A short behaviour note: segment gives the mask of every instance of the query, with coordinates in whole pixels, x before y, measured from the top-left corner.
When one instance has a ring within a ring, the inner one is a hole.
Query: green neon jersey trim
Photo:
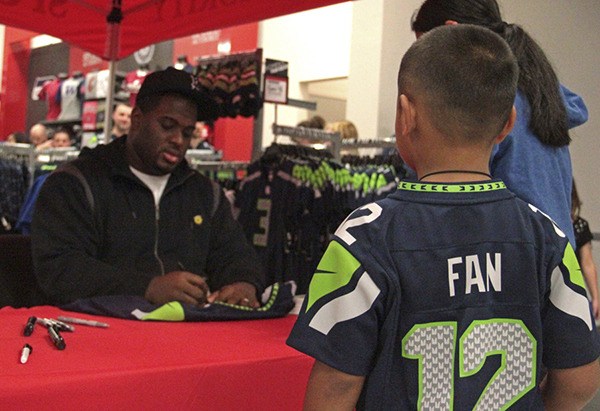
[[[320,262],[313,276],[309,286],[308,299],[306,311],[310,309],[312,305],[322,297],[342,287],[348,283],[354,273],[360,265],[359,261],[340,244],[333,240],[329,245]]]
[[[398,187],[399,190],[423,192],[458,193],[481,192],[485,192],[506,189],[504,182],[498,181],[487,183],[463,184],[454,184],[432,183],[413,182],[401,181]]]
[[[574,284],[578,285],[585,289],[586,289],[585,281],[579,264],[575,253],[570,243],[567,243],[567,246],[564,251],[563,259],[563,263],[569,271],[570,281]]]
[[[143,321],[149,320],[172,321],[182,321],[185,319],[184,310],[182,306],[179,302],[174,301],[163,305],[155,310],[146,314],[142,319]]]

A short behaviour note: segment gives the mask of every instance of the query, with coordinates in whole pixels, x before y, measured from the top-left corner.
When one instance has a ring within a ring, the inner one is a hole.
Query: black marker
[[[53,325],[48,327],[48,332],[54,344],[59,350],[63,350],[66,348],[66,344],[63,338]]]
[[[59,331],[63,331],[74,332],[75,328],[71,325],[61,321],[52,319],[50,320],[52,321],[54,326],[58,328]]]
[[[33,333],[34,327],[36,323],[37,319],[35,316],[30,316],[26,324],[23,332],[24,336],[29,336]]]
[[[204,300],[205,298],[211,295],[210,290],[208,287],[208,283],[206,288],[201,287],[202,290],[205,294]],[[177,261],[177,265],[180,270],[184,271],[188,271],[184,265],[179,261]],[[199,276],[203,279],[206,284],[208,280],[209,279],[205,276],[201,276],[203,275]]]

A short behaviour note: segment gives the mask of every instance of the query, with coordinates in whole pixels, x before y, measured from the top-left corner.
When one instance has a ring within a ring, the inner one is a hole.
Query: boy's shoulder
[[[403,189],[402,184],[397,191],[384,199],[367,204],[353,211],[340,226],[335,234],[341,241],[355,250],[363,249],[370,254],[374,253],[385,252],[386,246],[415,250],[430,249],[442,246],[444,241],[452,241],[454,246],[467,241],[484,242],[488,241],[517,242],[537,247],[544,244],[560,255],[563,251],[568,238],[550,217],[536,207],[518,198],[506,188],[496,189],[491,185],[489,191],[466,193],[455,190],[455,184],[449,193],[444,191],[441,184],[431,185],[421,191],[422,185],[410,183]],[[379,243],[378,248],[371,247],[372,243]]]

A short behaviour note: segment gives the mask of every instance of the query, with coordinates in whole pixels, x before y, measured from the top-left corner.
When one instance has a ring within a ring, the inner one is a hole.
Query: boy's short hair
[[[411,100],[421,100],[426,107],[434,127],[450,138],[458,137],[464,141],[474,142],[492,138],[498,135],[508,120],[515,99],[519,71],[517,62],[507,43],[497,34],[483,27],[465,24],[442,26],[427,32],[414,43],[403,57],[398,76],[398,92],[405,95]]]

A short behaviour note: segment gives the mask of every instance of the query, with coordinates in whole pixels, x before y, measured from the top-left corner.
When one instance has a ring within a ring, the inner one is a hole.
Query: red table
[[[300,410],[308,377],[313,360],[284,344],[296,317],[292,315],[280,319],[219,322],[178,323],[125,320],[66,312],[54,307],[45,306],[26,309],[0,308],[0,409],[13,410],[223,410]],[[62,352],[54,347],[44,326],[36,325],[33,335],[25,338],[22,331],[29,316],[56,318],[59,314],[102,321],[111,324],[108,329],[77,325],[74,333],[62,332],[67,347]],[[20,352],[26,342],[34,348],[26,364],[20,364]]]

